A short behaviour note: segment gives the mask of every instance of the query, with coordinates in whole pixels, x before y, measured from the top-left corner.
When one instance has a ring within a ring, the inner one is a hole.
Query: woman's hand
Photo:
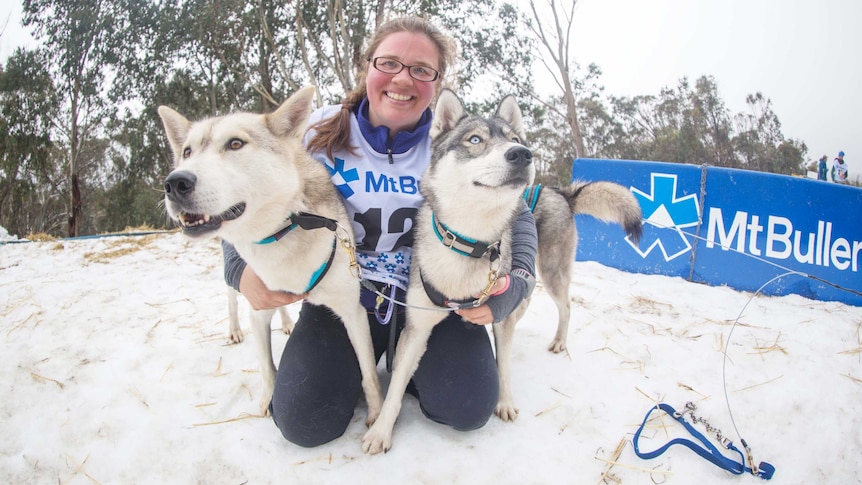
[[[297,295],[292,293],[270,290],[250,267],[246,266],[241,276],[239,288],[240,293],[247,299],[254,310],[260,310],[273,309],[296,302],[305,298],[307,293]]]
[[[461,309],[454,312],[470,323],[480,325],[486,325],[494,322],[493,314],[490,308],[486,303],[475,308]],[[505,292],[509,285],[509,276],[507,275],[496,280],[494,284],[489,291],[490,296],[494,296]],[[476,295],[477,298],[481,295]]]
[[[473,308],[456,310],[455,312],[465,320],[476,325],[485,325],[493,323],[493,315],[490,308],[486,303],[477,307]]]

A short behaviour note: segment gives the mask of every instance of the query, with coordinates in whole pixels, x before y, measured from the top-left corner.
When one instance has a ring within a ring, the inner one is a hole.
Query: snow
[[[391,452],[369,457],[360,452],[366,407],[362,402],[344,436],[318,448],[301,448],[284,440],[270,419],[256,416],[261,382],[252,341],[230,346],[227,336],[227,305],[220,249],[216,241],[190,241],[175,232],[142,236],[0,244],[0,351],[4,362],[0,375],[0,483],[325,483],[616,484],[761,483],[755,476],[733,476],[679,445],[654,460],[637,458],[630,439],[656,400],[682,409],[689,400],[697,405],[696,413],[740,445],[733,423],[751,447],[756,462],[767,461],[777,468],[772,484],[859,483],[862,477],[862,419],[858,410],[862,392],[862,308],[796,296],[764,297],[663,276],[626,273],[591,262],[577,262],[570,290],[573,306],[568,355],[546,351],[556,328],[556,310],[541,284],[517,330],[513,362],[513,388],[521,416],[512,424],[493,417],[480,431],[458,432],[422,417],[415,399],[408,394],[394,432]],[[674,437],[689,436],[668,416],[645,429],[640,450],[654,450]],[[286,338],[277,321],[272,323],[276,363]],[[246,303],[241,299],[241,323],[247,332]],[[382,365],[378,368],[385,387],[389,377]]]

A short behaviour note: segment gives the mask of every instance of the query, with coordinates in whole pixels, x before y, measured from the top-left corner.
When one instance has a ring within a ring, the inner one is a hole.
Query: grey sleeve
[[[504,293],[489,298],[487,302],[494,318],[495,323],[504,320],[532,291],[535,285],[535,263],[537,251],[538,240],[534,217],[526,205],[522,203],[522,210],[517,216],[513,226],[511,246],[512,250],[512,269],[509,287]]]
[[[223,240],[221,242],[223,251],[224,263],[224,274],[225,282],[230,286],[239,291],[240,280],[243,272],[247,264],[241,257],[236,250],[233,245]]]

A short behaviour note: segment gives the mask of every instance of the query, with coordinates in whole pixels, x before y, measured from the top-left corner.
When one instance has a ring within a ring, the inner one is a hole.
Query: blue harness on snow
[[[738,475],[748,473],[766,480],[771,479],[775,470],[773,465],[763,462],[753,469],[745,466],[745,455],[728,439],[724,438],[723,445],[739,454],[740,458],[739,462],[726,457],[711,442],[684,419],[684,413],[679,413],[668,404],[660,403],[648,411],[643,422],[636,432],[633,439],[633,445],[636,455],[643,459],[650,459],[658,457],[672,446],[677,444],[685,446],[717,466],[733,474]],[[675,438],[656,450],[649,452],[641,452],[638,443],[640,435],[652,412],[657,409],[663,411],[672,417],[684,426],[688,432],[702,443],[704,448],[689,439]],[[745,441],[741,440],[744,448],[749,449]],[[749,450],[749,461],[754,465]]]

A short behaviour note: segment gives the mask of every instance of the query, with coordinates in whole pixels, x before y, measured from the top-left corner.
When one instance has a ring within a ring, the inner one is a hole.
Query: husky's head
[[[170,217],[179,223],[185,235],[193,237],[214,234],[232,240],[229,235],[242,235],[247,238],[272,231],[272,226],[284,220],[302,196],[301,170],[297,165],[297,155],[305,153],[301,138],[310,112],[314,87],[309,87],[295,93],[274,112],[266,115],[239,113],[192,122],[171,108],[162,105],[158,110],[175,157],[175,168],[165,180],[165,206]]]
[[[484,207],[493,206],[494,200],[509,199],[511,195],[520,196],[525,188],[532,183],[535,173],[532,155],[526,144],[521,112],[514,97],[508,96],[502,100],[494,117],[486,118],[468,115],[461,100],[452,91],[443,90],[438,99],[430,132],[432,139],[432,159],[428,170],[422,179],[423,193],[436,199],[455,198],[463,203],[480,204]]]

